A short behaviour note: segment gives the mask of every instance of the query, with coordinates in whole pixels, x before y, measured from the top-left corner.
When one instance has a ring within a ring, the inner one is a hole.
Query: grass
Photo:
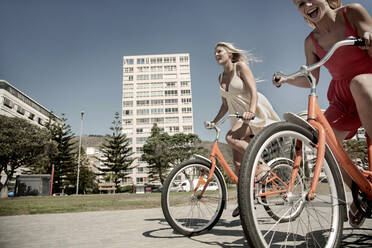
[[[3,199],[0,200],[0,216],[20,215],[29,214],[60,213],[111,210],[124,210],[144,208],[155,208],[160,207],[160,193],[142,194],[143,195],[135,194],[127,194],[113,194],[91,195],[78,195],[51,197],[47,196],[19,197]]]
[[[161,193],[141,194],[136,194],[122,193],[120,194],[106,194],[86,195],[54,196],[56,197],[42,196],[16,197],[12,198],[0,199],[0,216],[22,215],[33,214],[64,213],[94,211],[126,210],[145,208],[161,208]],[[236,202],[236,189],[233,187],[228,189],[229,201]]]

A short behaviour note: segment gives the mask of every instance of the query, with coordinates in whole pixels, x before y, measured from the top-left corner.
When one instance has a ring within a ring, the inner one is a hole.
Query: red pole
[[[50,196],[52,196],[53,188],[53,184],[54,170],[54,164],[52,164],[51,178],[50,183]]]

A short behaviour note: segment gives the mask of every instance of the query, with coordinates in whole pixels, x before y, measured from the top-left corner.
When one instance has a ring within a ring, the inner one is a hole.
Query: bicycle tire
[[[187,181],[189,185],[201,177],[201,172],[204,183],[210,174],[211,164],[206,161],[197,159],[187,161],[174,168],[165,180],[161,197],[161,204],[163,213],[165,218],[171,227],[178,233],[188,236],[198,235],[208,231],[218,222],[226,205],[227,197],[227,193],[225,183],[220,171],[216,169],[208,187],[213,187],[212,190],[206,190],[201,198],[198,197],[203,187],[200,185],[195,194],[192,189],[197,185],[188,186]],[[175,185],[182,181],[181,177],[186,177],[182,184],[178,186]]]
[[[286,222],[278,220],[267,218],[267,213],[255,198],[253,193],[255,172],[259,159],[267,160],[266,156],[277,156],[290,158],[294,155],[293,146],[297,140],[302,140],[302,153],[309,156],[303,156],[303,163],[308,163],[309,168],[314,165],[308,161],[312,161],[311,156],[317,155],[314,147],[317,142],[317,137],[313,132],[302,127],[288,122],[279,122],[271,125],[262,130],[250,143],[243,158],[238,185],[238,198],[241,211],[240,216],[245,236],[251,247],[274,247],[278,246],[293,247],[340,247],[343,225],[345,217],[345,195],[343,188],[341,174],[330,150],[327,147],[323,167],[323,171],[317,187],[315,199],[311,201],[306,201],[306,194],[302,195],[290,194],[283,198],[281,203],[287,210],[283,216],[291,210],[291,205],[303,201],[304,205],[302,210],[296,218]],[[304,172],[303,179],[307,189],[310,185],[312,176],[311,172],[307,177]]]

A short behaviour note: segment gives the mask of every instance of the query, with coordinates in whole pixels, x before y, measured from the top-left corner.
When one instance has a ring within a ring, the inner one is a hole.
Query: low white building
[[[49,110],[28,96],[24,93],[13,86],[5,80],[0,80],[0,115],[3,115],[11,117],[18,117],[27,120],[32,123],[39,126],[45,126],[51,116],[58,122],[61,122],[61,120],[58,116],[54,115],[52,111]]]

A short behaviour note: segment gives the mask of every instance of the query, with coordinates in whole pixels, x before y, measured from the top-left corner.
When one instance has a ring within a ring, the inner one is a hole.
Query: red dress
[[[346,46],[337,49],[333,56],[325,64],[325,66],[333,77],[328,90],[327,96],[330,104],[325,113],[326,118],[332,127],[338,130],[345,131],[350,131],[346,139],[349,139],[354,136],[358,128],[361,127],[361,122],[357,110],[356,105],[350,90],[350,81],[356,76],[362,74],[372,74],[372,59],[365,50],[363,50],[358,47]],[[346,15],[347,5],[343,9],[343,15],[345,20],[346,26],[345,38],[351,36],[357,37],[358,35],[347,20]],[[311,33],[310,35],[315,46],[317,55],[320,59],[324,57],[327,52],[321,48]]]

